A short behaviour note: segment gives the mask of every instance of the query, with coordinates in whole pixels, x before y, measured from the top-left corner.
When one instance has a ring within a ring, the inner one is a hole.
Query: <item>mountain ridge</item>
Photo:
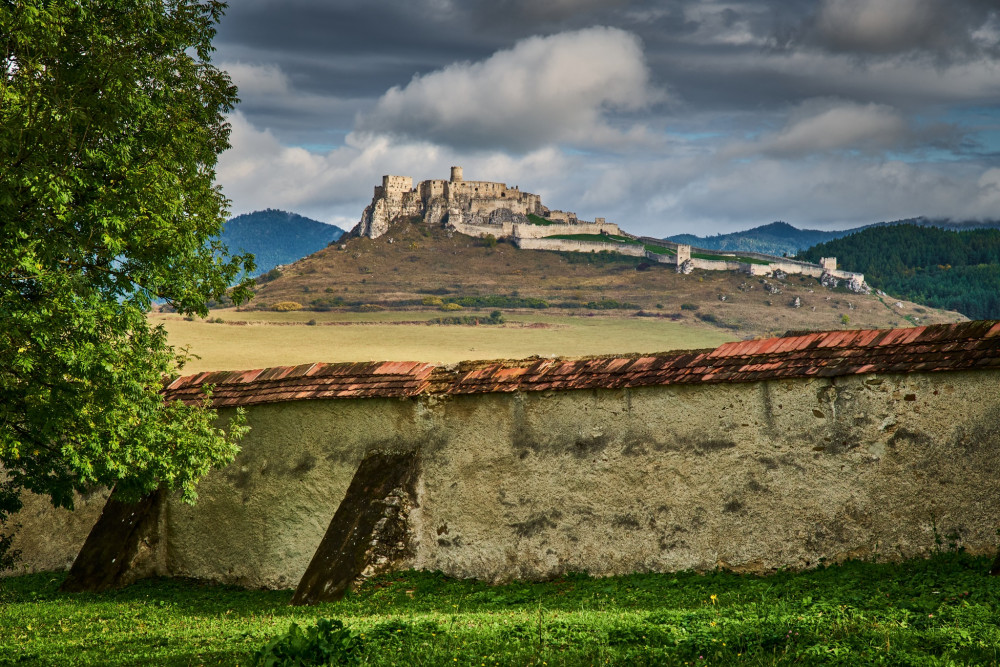
[[[336,226],[311,219],[292,212],[269,208],[233,217],[226,222],[220,238],[233,254],[250,252],[256,257],[256,275],[264,274],[280,265],[290,264],[316,252],[342,237],[347,232]]]

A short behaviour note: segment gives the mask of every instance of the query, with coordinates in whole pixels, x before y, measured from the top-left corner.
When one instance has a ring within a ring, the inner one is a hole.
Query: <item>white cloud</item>
[[[756,153],[784,157],[799,157],[826,151],[850,149],[866,151],[882,150],[903,145],[911,135],[909,124],[898,111],[885,105],[873,104],[860,104],[835,100],[810,100],[794,110],[785,126],[779,131],[763,135],[755,141],[734,144],[723,152],[727,157],[738,157]]]
[[[641,127],[633,127],[624,132],[610,126],[603,117],[606,110],[631,111],[642,109],[659,98],[652,88],[640,41],[632,34],[616,28],[596,27],[578,31],[525,39],[479,63],[458,63],[414,79],[404,87],[393,87],[379,99],[372,112],[359,116],[358,129],[376,134],[388,134],[453,146],[492,147],[522,151],[553,143],[610,147],[650,140]]]
[[[432,178],[448,178],[450,165],[463,165],[468,178],[504,181],[541,194],[549,201],[562,200],[553,206],[567,208],[575,202],[575,182],[566,178],[571,162],[562,152],[552,147],[546,147],[515,157],[499,152],[480,153],[470,156],[426,142],[396,141],[388,137],[350,134],[344,146],[324,153],[283,145],[270,131],[257,129],[238,111],[230,117],[232,148],[221,155],[217,171],[224,192],[233,202],[233,213],[237,214],[270,207],[284,209],[350,228],[358,220],[382,174],[411,175],[416,181]]]
[[[273,95],[289,95],[291,87],[288,78],[278,66],[273,64],[263,65],[257,65],[240,62],[224,62],[219,64],[220,69],[227,71],[238,88],[241,98],[252,98],[265,97]]]

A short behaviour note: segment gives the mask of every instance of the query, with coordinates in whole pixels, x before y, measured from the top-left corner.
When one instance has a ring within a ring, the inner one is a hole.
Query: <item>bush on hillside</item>
[[[272,311],[283,312],[297,311],[302,309],[303,305],[297,302],[291,301],[282,301],[272,304],[271,309]]]

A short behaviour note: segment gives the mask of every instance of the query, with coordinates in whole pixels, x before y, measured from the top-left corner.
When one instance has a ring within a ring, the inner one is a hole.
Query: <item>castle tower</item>
[[[677,266],[691,259],[691,246],[683,244],[678,244],[676,248],[676,260]]]
[[[460,166],[451,166],[451,174],[450,181],[454,183],[455,182],[463,182],[463,168]]]

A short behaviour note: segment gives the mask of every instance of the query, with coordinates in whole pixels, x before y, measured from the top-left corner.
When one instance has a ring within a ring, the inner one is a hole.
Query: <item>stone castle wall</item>
[[[369,454],[417,451],[420,461],[416,505],[409,515],[410,554],[401,565],[490,581],[549,578],[571,571],[603,575],[722,567],[756,573],[812,567],[849,558],[899,559],[929,554],[935,547],[935,534],[959,534],[959,543],[973,554],[996,549],[996,504],[982,500],[1000,497],[1000,405],[981,397],[1000,395],[1000,371],[985,370],[778,380],[740,384],[712,384],[454,396],[448,398],[313,400],[248,407],[250,432],[235,463],[204,478],[195,507],[170,498],[163,509],[163,573],[253,587],[288,588],[298,583],[362,460]],[[33,531],[19,537],[29,569],[61,568],[76,554],[71,540],[42,554],[24,542],[31,533],[85,535],[94,521],[93,512],[55,517],[44,505],[29,503]]]
[[[640,245],[614,243],[610,241],[606,243],[601,242],[567,239],[541,238],[529,238],[515,237],[515,243],[518,248],[524,249],[581,252],[611,252],[631,256],[644,257],[646,253],[645,249]]]

